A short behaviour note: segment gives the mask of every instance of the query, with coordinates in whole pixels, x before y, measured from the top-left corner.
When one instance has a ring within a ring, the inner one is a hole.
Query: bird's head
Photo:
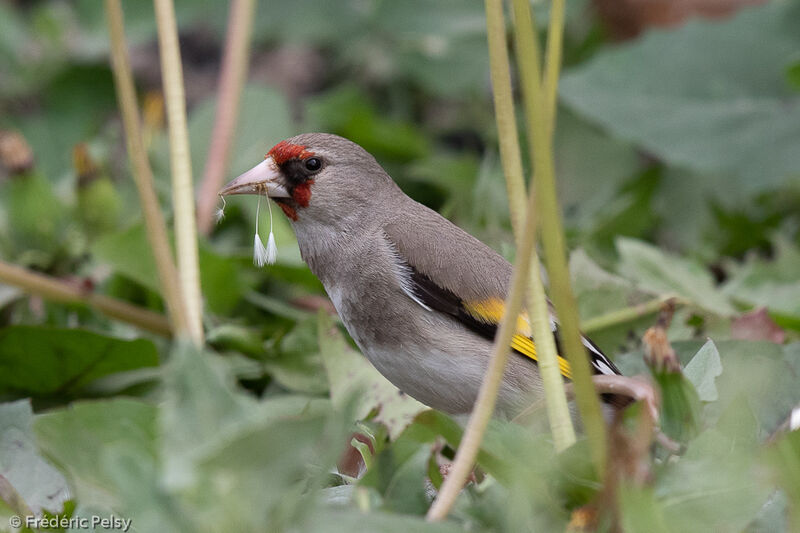
[[[312,221],[330,225],[366,208],[396,186],[372,156],[357,144],[336,135],[323,133],[309,133],[296,136],[280,142],[270,149],[262,162],[229,183],[220,191],[220,195],[245,194],[264,194],[276,201],[293,223]]]

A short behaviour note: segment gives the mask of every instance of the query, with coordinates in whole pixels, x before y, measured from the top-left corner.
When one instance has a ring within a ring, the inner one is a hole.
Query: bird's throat
[[[297,221],[298,217],[296,209],[285,200],[281,199],[275,199],[276,202],[281,209],[287,217],[293,221]]]

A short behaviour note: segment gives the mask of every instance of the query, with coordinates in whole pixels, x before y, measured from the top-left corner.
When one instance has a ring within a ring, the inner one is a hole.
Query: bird
[[[423,404],[452,415],[467,415],[473,408],[489,360],[512,275],[512,265],[497,252],[435,211],[407,196],[369,152],[348,139],[329,133],[304,133],[282,141],[269,150],[262,162],[224,186],[219,195],[250,194],[267,196],[279,206],[292,224],[303,260],[324,287],[348,333],[371,364],[395,386]],[[513,352],[508,361],[497,398],[496,413],[512,417],[543,397],[542,380],[538,371],[536,350],[527,316],[523,310],[509,350]],[[588,338],[582,337],[594,374],[621,374],[612,361]],[[559,355],[559,368],[565,380],[571,377],[569,363]],[[550,325],[560,352],[558,323],[551,309]]]

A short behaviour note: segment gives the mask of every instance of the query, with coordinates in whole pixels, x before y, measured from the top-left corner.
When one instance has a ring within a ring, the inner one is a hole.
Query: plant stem
[[[165,224],[154,187],[154,181],[143,141],[134,85],[125,39],[123,13],[120,0],[106,0],[105,4],[111,44],[111,61],[115,82],[115,86],[125,132],[128,152],[132,167],[132,172],[139,196],[147,235],[155,261],[162,293],[174,332],[179,335],[186,334],[188,330],[188,321]]]
[[[111,317],[163,336],[170,336],[172,331],[169,322],[165,316],[127,303],[110,297],[90,292],[52,277],[38,273],[4,262],[0,260],[0,281],[49,300],[67,303],[83,303],[95,308]]]
[[[511,83],[510,64],[505,36],[506,32],[502,0],[485,0],[491,75],[501,158],[506,182],[513,228],[517,247],[521,247],[525,209],[524,199],[526,194]],[[534,247],[532,252],[527,303],[533,337],[536,342],[539,371],[542,377],[548,416],[556,450],[561,451],[575,442],[575,434],[566,397],[563,380],[558,366],[556,345],[550,324],[550,314],[542,282],[538,256]]]
[[[555,123],[557,103],[557,90],[561,64],[565,9],[565,0],[553,0],[551,4],[550,17],[548,28],[545,69],[543,84],[546,101],[547,123],[552,135],[555,128]]]
[[[590,333],[633,321],[646,315],[657,313],[667,301],[674,300],[676,304],[683,304],[688,303],[683,300],[673,295],[667,295],[633,306],[613,311],[587,320],[582,323],[582,328],[584,332]]]
[[[197,218],[200,232],[207,235],[213,227],[213,214],[218,199],[217,192],[221,188],[226,170],[238,115],[239,105],[244,81],[246,77],[249,55],[249,45],[254,9],[254,0],[232,0],[226,36],[226,41],[219,82],[218,99],[215,119],[202,183],[198,199]]]
[[[440,492],[427,513],[427,520],[436,521],[445,519],[472,469],[479,450],[482,438],[495,407],[496,399],[508,357],[511,340],[516,331],[518,317],[520,313],[528,279],[534,240],[536,218],[533,214],[534,194],[529,197],[522,241],[515,260],[510,290],[505,301],[505,311],[497,332],[487,370],[463,437],[450,471],[441,488]]]
[[[190,339],[199,346],[203,341],[202,316],[202,303],[200,287],[197,238],[192,174],[186,116],[182,69],[174,8],[172,0],[154,0],[160,52],[162,80],[163,80],[170,141],[170,151],[172,182],[172,193],[179,276],[188,319],[188,331]]]
[[[534,184],[537,212],[541,219],[542,238],[551,284],[551,293],[559,318],[562,343],[572,371],[572,378],[576,394],[576,401],[591,448],[594,463],[600,479],[604,477],[607,441],[605,423],[601,412],[598,398],[593,386],[589,361],[580,334],[575,300],[571,288],[566,260],[565,245],[556,192],[552,135],[553,129],[548,122],[547,96],[542,89],[539,63],[540,55],[536,39],[528,0],[513,0],[517,61],[520,71],[529,135],[530,148],[534,161]]]

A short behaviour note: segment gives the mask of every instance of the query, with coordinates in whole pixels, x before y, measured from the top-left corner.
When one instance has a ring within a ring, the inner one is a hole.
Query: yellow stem
[[[517,247],[521,247],[523,218],[525,214],[525,204],[524,199],[526,194],[511,83],[510,65],[506,40],[506,27],[504,18],[502,0],[485,0],[491,74],[501,158],[507,186],[511,216]],[[557,351],[550,324],[550,314],[542,282],[538,255],[534,249],[532,253],[527,304],[539,362],[539,370],[542,377],[548,416],[556,450],[560,451],[570,446],[576,440],[562,378],[557,359]]]
[[[172,193],[179,277],[187,313],[190,339],[199,346],[203,341],[202,316],[202,304],[199,273],[197,237],[191,163],[187,127],[182,69],[174,9],[172,0],[154,0],[160,52],[162,80],[163,80],[170,141],[170,151],[172,182]]]
[[[452,467],[426,517],[430,521],[439,521],[446,517],[473,467],[484,433],[495,407],[497,394],[502,380],[512,337],[516,330],[518,317],[521,310],[523,298],[526,292],[536,227],[536,219],[533,207],[534,195],[530,194],[529,198],[522,242],[515,261],[510,291],[505,300],[505,311],[495,338],[489,364],[476,401],[460,445],[457,451]]]
[[[605,423],[601,413],[599,401],[592,382],[590,365],[578,326],[577,308],[571,288],[563,234],[555,186],[555,176],[552,135],[553,129],[548,122],[548,102],[541,85],[540,56],[528,0],[513,0],[516,48],[529,134],[530,149],[534,160],[534,184],[537,212],[541,219],[542,238],[551,284],[551,294],[559,317],[562,345],[571,367],[576,401],[591,448],[592,457],[598,474],[602,480],[604,474],[607,444]]]
[[[546,99],[547,121],[548,126],[551,130],[555,130],[555,123],[557,103],[557,90],[561,64],[565,9],[565,0],[552,0],[548,30],[545,69],[543,84]]]
[[[177,273],[168,239],[166,226],[155,191],[153,177],[143,142],[134,84],[125,39],[123,13],[120,0],[106,0],[105,4],[111,43],[111,62],[115,81],[115,85],[127,142],[127,148],[132,167],[132,172],[139,196],[147,234],[157,268],[162,293],[174,331],[179,335],[188,334],[188,321]]]

